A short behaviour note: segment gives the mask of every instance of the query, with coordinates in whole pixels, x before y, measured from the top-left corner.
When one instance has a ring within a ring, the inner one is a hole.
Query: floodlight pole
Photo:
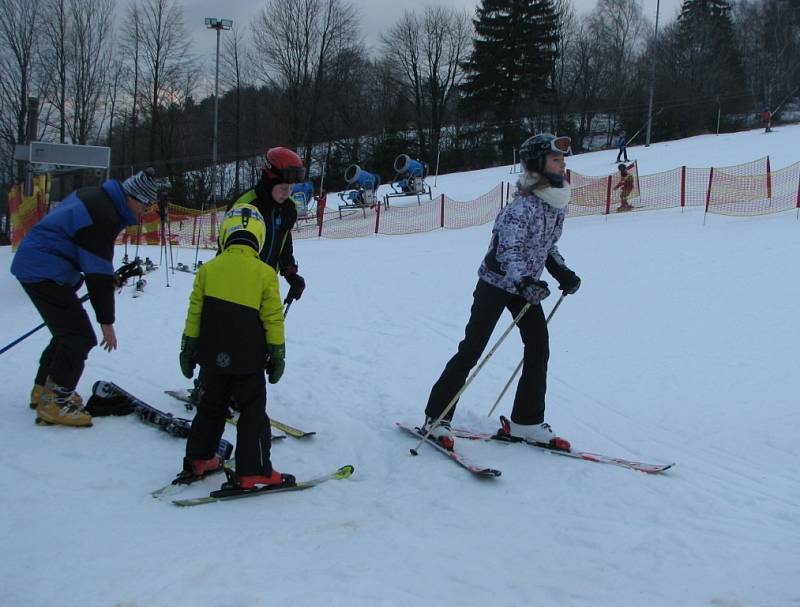
[[[212,166],[210,190],[213,208],[216,208],[216,180],[218,156],[218,125],[219,103],[219,60],[220,32],[223,30],[229,30],[232,26],[233,20],[212,18],[205,18],[205,24],[208,29],[216,29],[216,49],[215,72],[214,107],[212,150]],[[197,243],[194,267],[197,268],[199,251],[200,235],[198,230]],[[201,216],[205,206],[204,201],[201,207]]]
[[[657,40],[658,32],[658,26],[660,7],[660,0],[657,0],[655,26],[651,62],[651,74],[649,92],[649,97],[648,114],[646,134],[646,141],[645,146],[649,148],[651,141],[652,117],[654,95],[654,91],[656,67]]]
[[[218,126],[219,104],[219,64],[220,32],[223,30],[229,30],[233,24],[231,20],[211,18],[206,18],[205,21],[207,28],[216,30],[216,47],[215,70],[214,116],[213,123],[213,138],[211,188],[211,197],[214,204],[214,208],[216,208],[216,180],[218,156]]]

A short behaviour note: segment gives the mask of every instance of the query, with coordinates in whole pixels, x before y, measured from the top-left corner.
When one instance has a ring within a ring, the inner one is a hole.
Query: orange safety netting
[[[28,197],[23,196],[23,185],[12,186],[8,194],[8,200],[11,222],[11,242],[12,250],[16,250],[25,234],[42,218],[46,215],[50,189],[50,176],[45,174],[33,177],[33,194]]]
[[[769,157],[747,163],[723,168],[693,168],[681,167],[651,175],[640,175],[635,161],[628,166],[634,180],[628,199],[634,211],[703,205],[706,212],[743,216],[771,213],[800,208],[800,163],[772,172]],[[379,202],[369,207],[332,209],[300,215],[292,231],[293,239],[316,238],[347,238],[377,234],[395,235],[426,232],[438,229],[459,229],[491,222],[513,193],[512,183],[502,183],[483,195],[471,201],[456,201],[443,194],[432,200],[406,206],[397,206]],[[201,211],[169,203],[167,217],[163,227],[157,212],[144,215],[140,226],[128,229],[119,236],[118,243],[158,244],[166,241],[174,245],[217,249],[217,229],[225,208]],[[585,176],[569,170],[568,179],[572,188],[572,199],[568,208],[568,216],[611,214],[617,211],[622,203],[619,171],[607,176]],[[23,198],[18,187],[12,188],[9,194],[12,228],[12,245],[16,247],[24,235],[46,212],[49,188],[47,176],[39,176],[34,183],[34,196]]]

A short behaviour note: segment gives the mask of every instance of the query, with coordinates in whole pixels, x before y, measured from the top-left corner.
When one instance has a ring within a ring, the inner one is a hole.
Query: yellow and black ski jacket
[[[274,269],[261,261],[253,248],[244,244],[233,244],[216,257],[200,266],[195,278],[184,330],[186,337],[199,337],[196,361],[207,371],[220,374],[245,374],[255,372],[265,367],[268,345],[285,344],[283,312],[277,276]]]

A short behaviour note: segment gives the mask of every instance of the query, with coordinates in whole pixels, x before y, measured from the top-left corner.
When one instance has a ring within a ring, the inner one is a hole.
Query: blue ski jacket
[[[12,274],[22,283],[50,281],[78,288],[84,278],[98,323],[114,324],[114,270],[113,263],[114,245],[119,233],[127,226],[134,225],[138,222],[128,206],[127,196],[117,180],[108,180],[99,187],[87,187],[74,191],[26,234],[15,255],[10,268]]]

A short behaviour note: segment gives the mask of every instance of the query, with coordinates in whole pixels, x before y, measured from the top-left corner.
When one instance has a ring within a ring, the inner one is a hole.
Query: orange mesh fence
[[[489,192],[474,200],[464,202],[454,200],[442,195],[441,201],[442,207],[442,223],[441,227],[449,229],[458,229],[481,225],[494,220],[501,208],[504,198],[503,194],[504,184],[501,183]]]
[[[8,202],[10,214],[11,240],[12,250],[16,250],[26,233],[42,218],[46,215],[49,198],[50,186],[49,176],[45,174],[34,177],[33,182],[33,194],[28,197],[23,196],[23,185],[12,186],[8,194]]]
[[[778,171],[754,175],[733,175],[722,170],[712,169],[711,183],[706,210],[713,213],[741,216],[750,216],[774,213],[799,208],[800,194],[800,162]]]
[[[622,201],[623,188],[621,175],[618,171],[614,174],[600,177],[586,176],[570,171],[569,179],[572,190],[572,194],[567,216],[577,216],[609,213],[618,209]],[[627,165],[629,174],[633,177],[632,187],[629,191],[628,200],[632,201],[640,197],[640,184],[637,166],[635,162]]]
[[[321,235],[330,238],[346,238],[370,235],[375,233],[377,215],[380,211],[378,203],[372,208],[344,209],[340,210],[326,209],[323,215]],[[315,236],[320,234],[318,228]]]
[[[681,206],[681,197],[682,185],[685,175],[685,168],[676,168],[666,172],[648,175],[636,175],[640,194],[639,199],[634,203],[634,207],[648,210],[672,208]]]
[[[433,200],[422,202],[418,205],[410,206],[399,206],[393,205],[380,209],[379,218],[377,233],[388,235],[395,235],[428,232],[442,227],[442,197]]]
[[[627,199],[634,209],[647,210],[703,205],[707,212],[743,216],[773,213],[800,208],[800,162],[772,173],[769,158],[765,158],[730,167],[714,168],[677,168],[657,174],[640,176],[635,162],[628,166],[634,182]],[[394,235],[426,232],[438,229],[458,229],[492,222],[516,186],[504,183],[472,201],[456,201],[443,194],[438,198],[415,205],[401,206],[377,204],[363,208],[325,208],[324,212],[299,215],[292,233],[294,239],[317,238],[349,238],[377,234]],[[157,212],[145,213],[140,226],[129,228],[120,235],[118,243],[161,244],[162,237],[172,245],[216,249],[218,227],[224,213],[224,208],[202,211],[169,204],[167,220],[162,226]],[[622,202],[619,171],[607,176],[586,176],[570,171],[568,177],[572,190],[572,199],[568,208],[568,216],[609,214],[617,210]],[[11,222],[12,247],[16,248],[24,235],[46,212],[49,193],[49,176],[43,175],[35,179],[33,197],[23,197],[19,186],[13,187],[8,194]]]

